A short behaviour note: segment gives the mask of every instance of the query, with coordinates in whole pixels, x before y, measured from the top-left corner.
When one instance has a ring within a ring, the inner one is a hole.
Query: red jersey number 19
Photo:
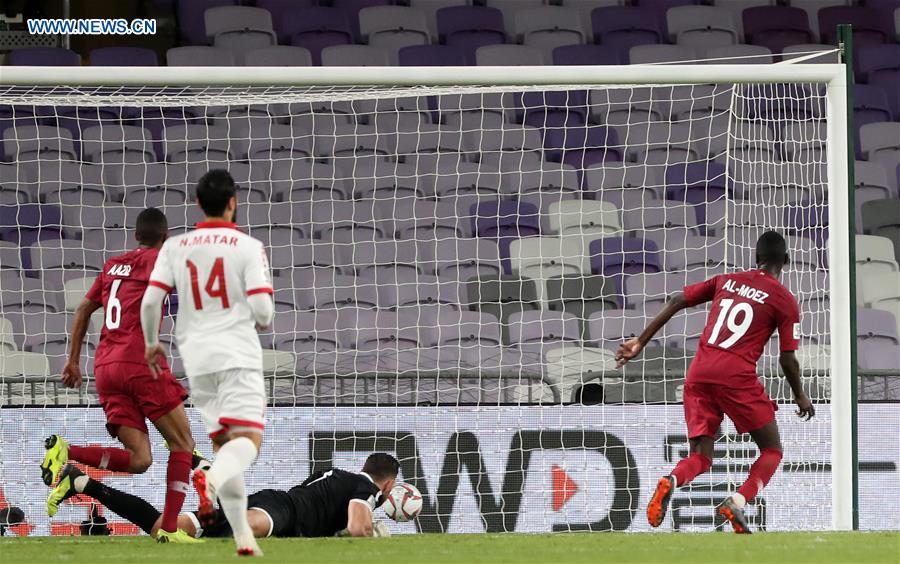
[[[229,303],[225,279],[224,266],[224,259],[220,257],[215,260],[204,288],[207,295],[212,298],[219,298],[223,309],[229,308]],[[199,282],[199,274],[197,266],[191,260],[187,260],[186,264],[190,274],[191,285],[192,293],[195,309],[199,311],[203,309],[203,305]]]
[[[733,299],[722,299],[720,302],[720,311],[717,319],[708,341],[709,344],[715,345],[720,335],[724,323],[732,334],[717,345],[721,348],[726,349],[731,347],[745,335],[749,329],[753,319],[753,309],[751,305],[745,302],[740,302],[735,304]],[[742,319],[738,322],[738,316],[743,313]]]

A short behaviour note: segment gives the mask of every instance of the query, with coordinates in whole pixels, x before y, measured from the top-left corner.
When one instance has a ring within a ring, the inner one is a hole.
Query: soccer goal
[[[43,513],[45,491],[38,474],[42,437],[59,431],[88,442],[108,441],[92,387],[65,391],[58,382],[70,313],[106,258],[134,245],[129,229],[144,206],[163,208],[175,233],[198,220],[192,184],[210,168],[228,168],[240,186],[239,225],[266,243],[274,275],[277,313],[272,331],[262,334],[270,399],[266,446],[248,478],[248,490],[293,486],[314,470],[334,465],[356,469],[371,450],[392,451],[402,462],[402,479],[417,486],[426,501],[417,523],[391,524],[397,532],[650,530],[642,513],[656,478],[688,451],[680,399],[686,371],[708,313],[700,307],[674,318],[639,361],[616,371],[612,351],[657,313],[670,293],[715,274],[753,267],[755,238],[769,228],[786,234],[793,261],[782,278],[803,306],[803,381],[820,414],[808,424],[794,418],[790,391],[778,374],[776,345],[768,349],[758,371],[778,410],[785,452],[783,468],[749,511],[756,526],[772,530],[850,529],[853,507],[851,268],[846,86],[844,65],[688,65],[665,66],[468,68],[3,68],[0,91],[12,125],[5,133],[0,226],[2,258],[0,468],[5,499],[23,507],[36,534],[61,534],[85,519],[86,507],[70,503],[51,524]],[[713,471],[677,493],[664,529],[699,531],[722,527],[713,508],[741,483],[756,453],[753,443],[726,423],[718,440]],[[161,506],[163,464],[140,476],[105,476]],[[181,370],[170,317],[164,318],[162,336]],[[97,318],[86,346],[85,373],[104,317]],[[198,415],[191,412],[199,445],[207,452]],[[158,443],[154,459],[166,460]]]

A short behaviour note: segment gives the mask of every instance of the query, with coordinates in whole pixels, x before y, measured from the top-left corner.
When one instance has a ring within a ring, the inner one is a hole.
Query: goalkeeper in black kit
[[[390,536],[387,527],[382,523],[373,519],[373,511],[382,504],[394,486],[399,470],[399,462],[387,453],[373,453],[367,459],[361,472],[356,473],[337,469],[312,474],[302,483],[287,490],[265,489],[248,496],[247,518],[255,537],[314,537],[347,536],[359,537]],[[135,524],[154,537],[161,524],[161,513],[142,498],[115,489],[89,477],[70,464],[63,471],[63,475],[68,475],[74,486],[69,497],[80,494],[92,497],[120,516]],[[218,509],[209,522],[201,522],[197,513],[182,513],[178,518],[178,527],[194,537],[232,537],[231,527],[222,511]],[[203,471],[209,463],[197,456],[195,472]]]

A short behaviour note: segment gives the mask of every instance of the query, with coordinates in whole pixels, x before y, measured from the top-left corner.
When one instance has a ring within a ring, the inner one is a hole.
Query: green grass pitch
[[[413,535],[382,539],[262,539],[260,544],[269,562],[328,563],[354,564],[389,562],[393,564],[416,563],[438,563],[467,564],[480,562],[561,564],[574,563],[718,563],[746,562],[756,564],[782,562],[789,563],[900,563],[900,532],[878,532],[874,533],[765,533],[746,536],[719,533],[699,534],[624,534],[618,533],[527,535]],[[158,545],[146,537],[72,538],[0,538],[0,560],[3,564],[75,563],[168,563],[181,562],[193,564],[233,561],[233,545],[229,539],[211,539],[201,545]]]

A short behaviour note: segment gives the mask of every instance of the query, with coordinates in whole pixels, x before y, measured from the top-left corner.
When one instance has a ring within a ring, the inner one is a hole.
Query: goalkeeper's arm
[[[636,357],[645,346],[664,325],[665,325],[676,313],[690,306],[683,293],[679,292],[672,296],[663,308],[651,322],[647,326],[638,337],[633,338],[629,340],[620,347],[616,354],[617,366],[620,368],[630,360]]]

